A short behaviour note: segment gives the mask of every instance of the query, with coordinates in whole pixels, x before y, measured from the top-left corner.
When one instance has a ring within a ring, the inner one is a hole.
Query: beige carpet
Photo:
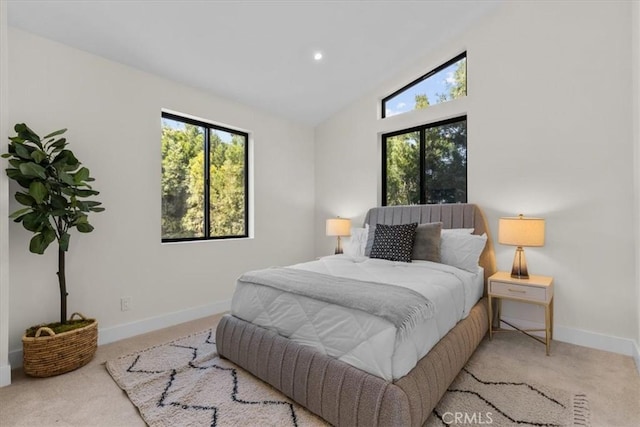
[[[274,389],[230,362],[217,357],[214,330],[207,330],[171,342],[117,358],[106,363],[107,370],[139,410],[142,417],[150,426],[231,426],[241,425],[258,426],[323,426],[324,422]],[[427,426],[444,426],[454,424],[478,425],[491,424],[499,426],[518,425],[547,426],[589,426],[588,402],[584,394],[575,395],[567,391],[523,381],[512,373],[503,372],[496,377],[479,363],[472,360],[458,376],[427,422]]]

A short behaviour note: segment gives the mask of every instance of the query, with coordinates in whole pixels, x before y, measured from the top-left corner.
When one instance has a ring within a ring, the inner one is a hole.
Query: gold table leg
[[[492,339],[493,333],[493,318],[492,299],[490,295],[488,298],[488,302],[489,330],[490,340]]]
[[[551,328],[551,319],[552,321],[551,312],[551,303],[550,303],[545,306],[545,337],[546,351],[546,355],[549,356],[550,354],[550,347],[551,333],[552,335]]]
[[[550,339],[553,340],[554,319],[554,299],[552,298],[550,302],[550,317],[551,321],[550,330]]]

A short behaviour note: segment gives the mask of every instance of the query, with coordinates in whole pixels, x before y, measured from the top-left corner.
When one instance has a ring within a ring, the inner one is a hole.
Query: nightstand
[[[546,345],[546,354],[550,356],[550,344],[553,337],[553,277],[530,275],[529,279],[519,279],[511,277],[510,272],[497,272],[488,278],[489,328],[490,340],[494,332],[509,331],[511,330],[500,329],[500,322],[504,323],[534,339]],[[535,304],[545,306],[545,329],[521,329],[501,319],[501,305],[503,299]],[[497,309],[496,318],[498,323],[498,327],[495,331],[492,324],[494,319],[492,300],[497,298]],[[544,340],[527,332],[545,331],[545,338]]]

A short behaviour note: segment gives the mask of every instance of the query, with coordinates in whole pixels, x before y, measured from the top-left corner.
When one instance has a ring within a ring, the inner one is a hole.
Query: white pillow
[[[443,234],[451,234],[455,233],[462,234],[472,234],[474,230],[474,228],[459,228],[447,229],[443,228],[441,232]]]
[[[441,238],[441,263],[449,265],[475,273],[478,267],[479,258],[485,246],[487,239],[487,234],[476,235],[458,232],[446,233],[444,229]]]
[[[369,232],[369,225],[366,223],[364,228],[351,228],[351,237],[344,242],[344,254],[354,257],[360,257],[364,256],[366,246]]]

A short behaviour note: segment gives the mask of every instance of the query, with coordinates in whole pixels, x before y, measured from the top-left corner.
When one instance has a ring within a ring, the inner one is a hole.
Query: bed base
[[[321,353],[280,336],[273,332],[230,315],[225,315],[218,324],[216,335],[218,353],[240,366],[335,426],[421,426],[427,419],[451,383],[474,352],[488,330],[487,298],[482,298],[472,309],[468,317],[461,321],[438,342],[417,364],[407,375],[393,382],[389,382]]]

